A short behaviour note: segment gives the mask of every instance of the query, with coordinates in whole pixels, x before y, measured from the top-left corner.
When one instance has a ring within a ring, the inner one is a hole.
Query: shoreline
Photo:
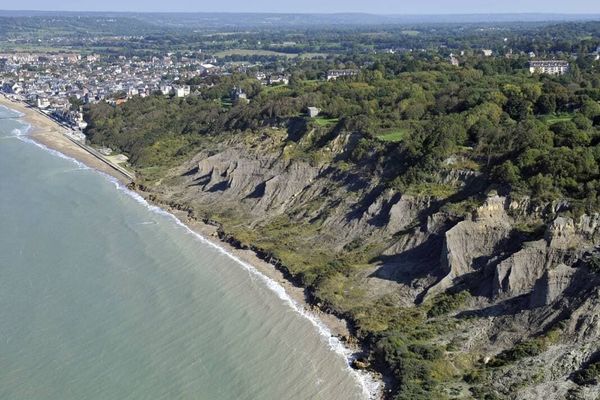
[[[190,217],[187,211],[175,208],[156,199],[153,194],[137,188],[134,180],[120,172],[110,161],[92,152],[92,150],[69,139],[64,133],[66,129],[46,115],[17,100],[12,100],[1,94],[0,105],[22,114],[16,118],[28,124],[30,128],[25,136],[49,149],[56,151],[108,176],[113,178],[122,189],[130,191],[130,195],[137,195],[149,206],[154,206],[173,217],[175,221],[197,236],[201,240],[219,249],[249,271],[262,277],[267,287],[273,282],[277,287],[270,287],[283,301],[287,301],[291,307],[315,326],[321,336],[327,339],[330,349],[345,359],[348,368],[369,400],[378,400],[383,398],[385,387],[384,378],[377,373],[370,370],[358,370],[352,367],[352,363],[363,351],[351,333],[346,320],[329,313],[324,312],[310,302],[305,289],[295,285],[273,264],[260,258],[256,252],[250,249],[240,249],[218,235],[219,227]],[[279,288],[283,290],[283,294],[279,293]]]
[[[9,99],[6,95],[0,95],[0,105],[17,112],[22,115],[14,118],[24,122],[30,126],[26,136],[38,143],[69,157],[73,158],[89,167],[116,178],[119,182],[127,186],[132,182],[132,177],[120,171],[122,168],[96,152],[84,145],[76,142],[65,135],[67,129],[37,109],[33,108],[18,100]]]

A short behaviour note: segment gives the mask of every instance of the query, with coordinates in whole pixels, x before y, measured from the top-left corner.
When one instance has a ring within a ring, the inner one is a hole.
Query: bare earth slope
[[[430,398],[595,399],[600,395],[600,387],[584,379],[600,357],[600,279],[595,262],[600,230],[600,215],[566,216],[560,213],[561,205],[532,206],[527,198],[516,200],[488,192],[472,211],[459,212],[437,197],[396,192],[362,171],[344,168],[334,157],[352,150],[353,135],[338,136],[314,159],[293,156],[295,145],[275,131],[258,138],[234,137],[210,144],[192,160],[171,171],[168,177],[144,190],[160,202],[189,211],[190,215],[219,225],[221,237],[243,248],[251,248],[280,268],[290,279],[307,288],[317,305],[353,321],[356,336],[364,343],[368,353],[360,367],[371,365],[396,377],[396,389],[410,391],[416,378],[406,361],[420,352],[414,347],[442,349],[427,363],[435,395]],[[440,171],[440,181],[450,182],[463,190],[479,190],[477,177],[466,171]],[[383,346],[398,338],[408,350],[391,356]],[[328,274],[317,273],[315,266],[331,268]],[[406,314],[409,309],[422,314]]]

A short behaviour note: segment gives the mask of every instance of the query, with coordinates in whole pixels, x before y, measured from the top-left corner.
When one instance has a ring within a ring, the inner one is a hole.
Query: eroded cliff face
[[[600,353],[600,275],[590,268],[590,260],[597,254],[600,230],[600,215],[585,215],[576,219],[559,215],[554,209],[543,211],[532,207],[527,200],[517,201],[491,193],[475,211],[464,216],[443,207],[447,201],[430,196],[408,194],[387,188],[372,174],[341,167],[335,158],[351,150],[355,142],[350,136],[335,138],[319,160],[290,156],[290,146],[285,137],[269,136],[255,141],[234,140],[216,144],[173,172],[172,176],[153,189],[163,201],[188,206],[196,216],[218,221],[226,232],[238,237],[242,243],[254,245],[276,253],[297,255],[305,261],[291,273],[308,271],[316,253],[328,259],[350,255],[359,261],[351,282],[362,289],[361,300],[374,302],[381,298],[393,299],[399,307],[416,307],[442,293],[470,292],[470,300],[452,313],[459,326],[436,339],[441,343],[453,343],[449,355],[454,361],[461,354],[469,354],[482,365],[520,343],[546,336],[543,349],[486,371],[485,382],[497,396],[518,399],[562,399],[568,397],[596,400],[600,392],[597,386],[581,386],[573,381],[573,374],[595,361]],[[452,182],[459,190],[468,189],[477,179],[477,173],[452,170],[440,175],[440,182]],[[542,235],[524,234],[521,225],[529,219],[539,221],[542,214],[546,229]],[[478,396],[459,388],[448,397],[471,398]],[[332,300],[331,305],[343,314],[349,311]],[[462,367],[456,361],[455,368],[460,373]],[[277,247],[268,240],[278,241]]]

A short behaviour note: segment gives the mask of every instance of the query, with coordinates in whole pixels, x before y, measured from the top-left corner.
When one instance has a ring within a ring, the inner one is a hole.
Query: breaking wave
[[[27,136],[27,132],[31,129],[31,125],[26,125],[26,128],[13,130],[14,137],[26,143],[32,144],[56,156],[74,163],[81,169],[92,170],[101,175],[114,184],[116,189],[124,193],[152,212],[168,218],[202,243],[209,246],[235,262],[260,281],[294,311],[302,317],[309,321],[321,336],[328,344],[330,349],[345,360],[348,371],[355,379],[366,399],[372,400],[379,399],[382,390],[381,383],[368,373],[358,371],[352,368],[351,364],[355,357],[354,352],[343,344],[316,315],[307,310],[292,298],[279,283],[262,273],[253,266],[228,251],[223,247],[213,242],[191,229],[173,214],[157,206],[148,203],[142,196],[126,187],[115,178],[103,172],[90,168],[81,162],[58,151],[39,143]]]

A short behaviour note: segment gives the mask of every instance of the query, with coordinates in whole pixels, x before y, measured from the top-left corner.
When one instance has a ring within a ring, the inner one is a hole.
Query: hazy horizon
[[[303,15],[329,15],[333,16],[338,15],[368,15],[385,17],[406,16],[413,16],[417,17],[422,16],[477,16],[496,15],[500,16],[505,15],[523,15],[574,16],[581,16],[588,15],[593,16],[600,15],[600,11],[583,13],[581,12],[476,12],[470,13],[466,12],[456,13],[380,13],[364,11],[347,11],[349,12],[337,11],[321,12],[315,11],[311,12],[289,11],[238,11],[232,10],[226,11],[162,10],[123,10],[107,9],[89,10],[83,9],[55,10],[33,9],[10,9],[0,8],[0,12],[13,13],[34,13],[38,12],[43,13],[97,13],[150,14],[230,14],[234,15],[239,14],[279,14],[284,15],[288,14]]]
[[[87,11],[114,12],[222,12],[249,13],[320,13],[324,14],[347,13],[365,13],[379,15],[427,15],[484,14],[589,14],[600,13],[600,2],[591,5],[589,0],[575,0],[567,2],[556,0],[541,1],[537,0],[508,0],[503,2],[468,0],[456,0],[452,3],[443,0],[407,1],[397,4],[391,4],[383,0],[374,0],[367,2],[355,0],[322,2],[318,0],[307,0],[302,2],[286,3],[274,0],[259,0],[250,4],[241,0],[230,0],[227,5],[210,3],[203,4],[189,0],[173,0],[168,3],[150,0],[134,0],[126,2],[114,0],[107,0],[101,3],[86,3],[74,0],[61,0],[50,2],[43,0],[24,0],[0,8],[9,11],[66,11],[83,12]]]

